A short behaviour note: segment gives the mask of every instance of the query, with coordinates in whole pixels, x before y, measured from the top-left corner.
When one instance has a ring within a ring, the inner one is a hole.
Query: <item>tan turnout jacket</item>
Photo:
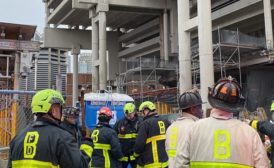
[[[169,159],[168,161],[169,167],[172,168],[174,167],[174,162],[176,154],[176,150],[180,148],[185,141],[187,136],[186,136],[189,132],[195,121],[199,119],[198,118],[188,113],[183,112],[182,115],[183,116],[179,118],[173,123],[171,125],[167,130],[166,135],[166,140],[165,144],[166,148],[166,153],[167,151]]]
[[[232,113],[225,112],[217,109],[213,109],[211,113],[211,117],[197,121],[190,132],[189,136],[183,146],[183,150],[177,152],[177,154],[174,167],[177,168],[192,167],[190,168],[219,168],[223,167],[244,168],[249,168],[253,167],[260,168],[266,168],[270,166],[264,147],[258,134],[253,128],[246,124],[236,119],[233,119]]]

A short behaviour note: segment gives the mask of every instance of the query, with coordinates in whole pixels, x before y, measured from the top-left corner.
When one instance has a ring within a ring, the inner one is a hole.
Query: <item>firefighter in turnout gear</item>
[[[270,159],[272,164],[272,168],[274,168],[274,126],[273,122],[274,116],[274,102],[272,102],[271,106],[270,111],[272,114],[272,120],[270,121],[260,121],[254,120],[250,122],[251,121],[248,121],[253,128],[266,135],[270,138],[271,145],[270,149],[271,147]]]
[[[57,91],[49,89],[45,89],[36,93],[33,98],[31,106],[32,108],[32,113],[36,115],[37,119],[14,137],[10,144],[10,148],[8,168],[65,168],[73,167],[74,168],[88,168],[92,151],[92,143],[87,142],[86,144],[81,145],[81,151],[79,148],[73,137],[68,132],[61,128],[59,124],[61,120],[62,113],[61,113],[64,100],[61,94]]]
[[[94,149],[92,155],[92,162],[91,167],[98,168],[120,168],[121,164],[119,160],[121,160],[123,156],[117,133],[110,127],[109,122],[113,116],[113,114],[111,110],[107,107],[103,107],[99,110],[99,114],[98,119],[99,121],[96,127],[92,132],[91,137],[93,141],[94,147]]]
[[[171,126],[167,129],[166,138],[166,150],[168,154],[169,158],[169,167],[172,168],[174,167],[174,163],[177,152],[180,156],[181,149],[183,145],[186,140],[186,135],[190,133],[189,132],[194,123],[200,118],[202,118],[203,114],[202,105],[203,103],[200,96],[198,92],[194,91],[187,91],[189,92],[184,92],[179,98],[178,102],[179,104],[179,108],[180,108],[182,112],[181,117],[171,124]]]
[[[78,144],[80,147],[82,137],[79,128],[77,127],[77,123],[76,123],[80,113],[80,109],[76,107],[65,107],[62,112],[63,116],[63,120],[60,125],[61,125],[61,127],[69,132],[75,139],[75,140]]]
[[[132,168],[136,168],[137,165],[135,157],[133,155],[134,151],[133,151],[136,140],[138,127],[141,121],[137,114],[135,110],[135,105],[132,103],[129,103],[125,104],[124,109],[125,117],[120,120],[115,124],[114,128],[117,133],[118,133],[118,137],[121,145],[123,154],[124,156],[122,159],[122,164],[123,168],[127,168],[129,164],[130,164]]]
[[[149,101],[145,101],[140,105],[139,110],[142,113],[144,117],[139,129],[134,150],[134,156],[138,158],[138,162],[137,160],[138,166],[136,167],[153,168],[161,168],[168,167],[168,158],[167,154],[165,150],[166,129],[169,127],[170,123],[168,120],[164,119],[157,114],[155,104]]]
[[[175,161],[175,168],[183,167],[182,168],[188,167],[195,168],[229,167],[234,168],[249,168],[253,167],[258,168],[269,168],[269,162],[262,142],[257,132],[245,123],[233,118],[233,115],[237,116],[239,112],[242,108],[244,103],[244,99],[242,95],[242,90],[239,83],[231,77],[221,79],[215,84],[213,88],[209,88],[208,101],[213,108],[211,112],[211,116],[208,118],[198,120],[200,121],[195,122],[184,145],[182,154],[179,158],[177,154]]]

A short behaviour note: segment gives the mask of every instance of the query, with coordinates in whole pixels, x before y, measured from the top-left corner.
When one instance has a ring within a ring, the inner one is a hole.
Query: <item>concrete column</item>
[[[76,107],[76,104],[78,100],[78,56],[80,53],[80,46],[73,46],[72,50],[73,60],[73,83],[72,88],[73,86],[72,93],[72,106]]]
[[[99,51],[98,53],[99,46],[98,41],[99,43],[99,38],[98,34],[99,34],[98,28],[98,24],[95,20],[95,18],[96,14],[95,9],[91,9],[90,13],[91,13],[92,31],[92,64],[92,92],[97,92],[95,91],[99,90],[99,86],[98,82],[99,78],[99,73],[97,65],[95,63],[97,59],[98,61],[99,55]]]
[[[271,4],[271,0],[263,0],[264,9],[264,13],[265,29],[265,33],[267,49],[269,50],[273,49],[273,32],[272,21]]]
[[[170,14],[170,21],[169,23],[170,31],[169,35],[170,33],[169,39],[170,37],[170,53],[178,53],[178,18],[177,5],[177,1],[171,1],[172,9],[171,7]]]
[[[169,60],[169,48],[168,44],[169,40],[168,25],[168,14],[166,8],[164,11],[163,18],[164,34],[164,60],[167,61]]]
[[[165,54],[164,39],[164,22],[163,24],[164,20],[164,16],[163,15],[165,14],[161,14],[159,18],[160,24],[159,29],[160,27],[159,31],[160,35],[160,55],[161,63],[164,63],[161,61],[165,59]]]
[[[190,32],[184,31],[184,27],[185,23],[189,20],[190,15],[189,14],[189,0],[179,0],[177,1],[178,13],[178,33],[179,39],[178,37],[179,49],[179,77],[180,85],[179,87],[180,93],[184,93],[183,92],[191,89],[192,87],[192,81],[191,62],[191,53],[190,42],[191,44],[190,37]]]
[[[49,14],[49,10],[47,6],[47,2],[43,3],[45,4],[45,27],[48,28],[49,26],[47,19],[48,19]]]
[[[208,92],[208,87],[211,87],[214,83],[214,68],[213,61],[212,40],[212,30],[211,9],[211,0],[199,0],[197,1],[198,9],[198,32],[199,48],[200,70],[200,76],[201,92],[201,96],[203,100],[203,101],[208,102],[207,98]],[[210,107],[209,103],[205,104],[204,109],[210,108]]]
[[[100,64],[99,69],[99,74],[100,78],[99,83],[99,89],[102,90],[106,89],[107,83],[107,70],[106,53],[106,12],[104,11],[100,11],[99,14],[99,60]]]

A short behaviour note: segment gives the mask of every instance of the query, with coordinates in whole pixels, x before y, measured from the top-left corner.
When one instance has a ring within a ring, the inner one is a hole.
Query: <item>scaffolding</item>
[[[242,57],[246,57],[250,55],[260,55],[260,53],[266,46],[264,37],[255,37],[242,33],[237,29],[236,31],[226,30],[219,29],[213,33],[213,46],[214,72],[220,73],[220,77],[224,77],[228,76],[227,71],[233,69],[238,69],[238,79],[241,85],[242,83],[241,60]],[[200,73],[199,62],[199,54],[198,49],[199,47],[197,43],[192,46],[192,70],[193,82],[194,86],[199,86]]]
[[[3,89],[11,89],[13,88],[12,81],[11,82],[12,78],[10,68],[10,62],[15,60],[12,60],[12,55],[8,54],[0,54],[1,66],[2,67],[0,73],[0,88]],[[6,65],[5,63],[6,61]]]
[[[140,57],[126,60],[125,63],[126,70],[118,76],[118,91],[129,95],[133,97],[138,103],[142,102],[146,100],[157,102],[156,105],[160,107],[162,103],[166,104],[170,106],[177,106],[177,97],[178,89],[177,85],[178,77],[178,67],[177,63],[169,61],[164,61],[159,59],[159,58],[155,56],[153,57]],[[171,109],[164,104],[164,111],[170,111]]]
[[[123,92],[133,97],[136,101],[141,102],[145,100],[150,100],[156,102],[160,102],[165,103],[174,107],[178,107],[177,101],[179,92],[178,91],[179,82],[178,78],[178,65],[173,62],[166,62],[162,61],[157,57],[140,57],[128,59],[124,62],[125,64],[126,70],[118,76],[117,81],[118,91]],[[242,58],[250,58],[249,55],[257,55],[259,56],[262,49],[265,49],[265,37],[255,37],[241,33],[238,29],[236,31],[224,30],[219,29],[213,33],[213,46],[214,72],[221,77],[225,77],[229,75],[228,70],[234,70],[234,77],[237,77],[240,83],[242,84],[241,62]],[[192,47],[192,66],[193,88],[200,88],[200,63],[199,61],[198,42],[194,40]],[[174,86],[166,86],[164,81],[173,81]],[[167,77],[174,77],[174,79],[166,79],[161,82],[162,76]]]

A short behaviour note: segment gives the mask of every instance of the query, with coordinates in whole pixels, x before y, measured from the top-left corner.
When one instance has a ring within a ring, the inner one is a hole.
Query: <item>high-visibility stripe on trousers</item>
[[[156,136],[151,137],[146,140],[146,144],[151,143],[152,147],[153,162],[152,164],[145,165],[145,167],[149,165],[152,165],[153,164],[154,166],[159,165],[161,165],[165,163],[160,163],[159,160],[157,145],[157,141],[164,140],[166,139],[166,136],[164,135],[158,135]]]
[[[137,168],[164,168],[168,166],[168,162],[164,162],[162,163],[154,163],[148,164],[143,166],[137,165]]]
[[[18,160],[12,161],[12,168],[59,168],[59,165],[54,165],[50,162],[47,162],[35,160],[31,160],[27,159],[28,160]]]
[[[110,168],[110,159],[108,151],[111,149],[111,146],[108,144],[94,143],[94,149],[99,149],[103,151],[103,155],[105,159],[105,168]]]

